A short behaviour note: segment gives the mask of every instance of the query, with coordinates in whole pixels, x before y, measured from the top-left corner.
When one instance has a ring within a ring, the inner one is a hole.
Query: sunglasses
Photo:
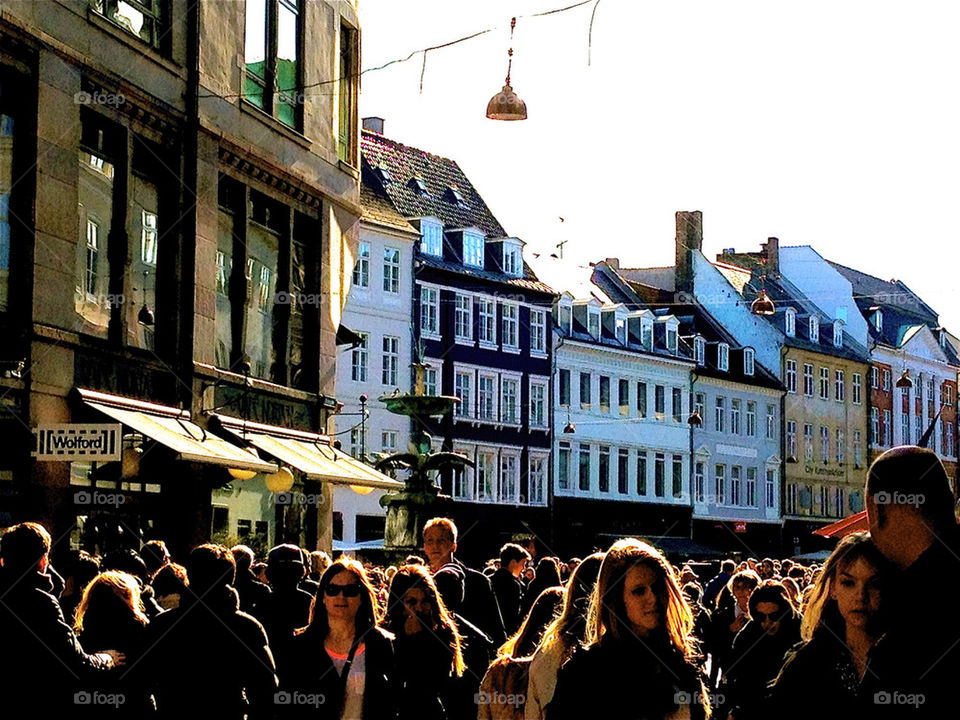
[[[325,587],[324,592],[327,597],[336,597],[342,593],[345,598],[354,598],[360,596],[362,588],[361,584],[357,583],[346,584],[342,585],[331,583]]]
[[[772,622],[776,622],[782,619],[787,614],[783,611],[780,611],[768,614],[757,611],[752,614],[753,618],[760,622],[768,620]]]

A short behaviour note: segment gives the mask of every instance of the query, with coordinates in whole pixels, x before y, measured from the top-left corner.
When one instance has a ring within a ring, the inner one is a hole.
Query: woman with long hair
[[[545,630],[542,638],[531,659],[525,707],[525,720],[543,720],[546,705],[552,700],[560,667],[567,661],[574,650],[582,644],[586,633],[586,620],[591,595],[597,580],[604,554],[594,553],[582,561],[578,560],[567,581],[561,612]]]
[[[770,709],[777,718],[808,718],[829,708],[832,716],[853,717],[857,715],[861,683],[866,671],[867,654],[883,632],[882,603],[886,581],[891,569],[887,560],[871,541],[868,533],[856,533],[843,538],[828,559],[811,592],[801,626],[802,644],[790,652],[772,688]]]
[[[496,658],[484,676],[477,699],[479,707],[478,720],[523,720],[531,656],[539,644],[546,628],[554,619],[563,601],[565,590],[560,587],[548,587],[538,596],[517,632],[507,640],[499,650]]]
[[[602,707],[617,707],[618,717],[657,720],[680,716],[701,719],[709,716],[709,703],[697,667],[697,650],[692,637],[693,617],[670,565],[660,551],[644,541],[628,538],[615,542],[604,557],[596,586],[592,593],[584,648],[576,651],[560,671],[554,696],[546,711],[546,720],[579,720],[596,715]],[[597,688],[603,688],[603,706],[598,703]]]
[[[129,573],[112,570],[100,573],[86,585],[75,615],[74,626],[79,641],[85,652],[92,653],[115,648],[127,656],[127,670],[106,678],[95,690],[102,695],[122,697],[122,702],[98,706],[95,715],[122,718],[135,718],[153,712],[153,702],[141,675],[137,671],[139,661],[146,649],[146,627],[149,621],[145,611],[138,579]],[[82,718],[84,708],[78,707]]]
[[[442,698],[450,689],[450,677],[462,677],[465,669],[460,636],[454,621],[444,604],[427,567],[420,565],[403,565],[392,578],[384,626],[396,636],[396,690],[398,694],[398,717],[402,720],[459,720],[459,718],[449,718]]]
[[[282,717],[309,718],[328,718],[332,720],[376,720],[394,718],[395,700],[392,688],[393,660],[393,636],[379,627],[375,592],[362,565],[348,556],[335,561],[321,574],[318,592],[311,605],[309,625],[296,631],[291,644],[291,651],[278,668],[281,689],[277,710]]]

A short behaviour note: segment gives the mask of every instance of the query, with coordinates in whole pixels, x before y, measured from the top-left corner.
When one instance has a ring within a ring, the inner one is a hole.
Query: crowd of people
[[[12,718],[15,711],[70,717],[263,719],[328,718],[351,720],[586,719],[599,712],[624,720],[680,718],[754,719],[827,717],[940,718],[954,708],[952,682],[960,669],[960,619],[950,608],[960,582],[960,540],[950,484],[937,455],[917,447],[889,450],[869,468],[866,492],[870,532],[845,537],[822,565],[772,559],[724,560],[711,578],[692,564],[672,565],[658,548],[630,537],[583,558],[540,557],[534,566],[530,548],[509,542],[479,571],[457,559],[458,529],[449,518],[433,518],[424,527],[422,554],[385,568],[284,544],[271,549],[262,563],[247,546],[200,545],[178,564],[160,540],[98,558],[76,550],[55,570],[50,561],[51,537],[37,522],[17,524],[0,536],[0,708]]]

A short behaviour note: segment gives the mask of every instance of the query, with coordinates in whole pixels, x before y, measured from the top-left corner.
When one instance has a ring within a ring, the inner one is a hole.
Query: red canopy
[[[868,531],[869,528],[866,510],[860,512],[846,517],[838,521],[820,528],[812,533],[827,538],[841,538],[846,536],[855,532]]]

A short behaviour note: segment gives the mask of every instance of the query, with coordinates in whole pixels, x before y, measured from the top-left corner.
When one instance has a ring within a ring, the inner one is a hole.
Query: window
[[[299,40],[299,2],[295,0],[247,0],[244,54],[245,68],[244,96],[246,100],[287,125],[296,128],[300,127],[299,110],[301,63],[302,50]],[[339,149],[340,159],[356,166],[356,88],[358,80],[356,64],[357,52],[356,31],[341,26],[340,39],[340,96],[340,128]]]
[[[767,404],[766,409],[766,439],[771,440],[776,439],[776,406],[772,404]]]
[[[479,309],[479,340],[481,344],[490,344],[494,345],[497,343],[496,326],[496,303],[494,299],[483,297],[479,297],[477,301]]]
[[[843,344],[843,335],[842,322],[836,320],[833,325],[833,343],[835,348],[841,348]]]
[[[845,505],[845,493],[843,488],[839,487],[833,489],[834,495],[834,513],[835,517],[843,517]]]
[[[566,490],[570,488],[570,470],[571,450],[570,443],[566,442],[560,442],[558,448],[558,457],[557,480],[559,489]]]
[[[694,338],[694,358],[698,366],[705,366],[705,339],[699,336]]]
[[[355,382],[367,382],[368,346],[369,333],[358,332],[357,334],[360,339],[359,344],[353,348],[351,355],[351,380]]]
[[[627,327],[626,326],[626,319],[621,317],[618,315],[615,319],[615,338],[621,343],[625,345],[627,341],[626,340]]]
[[[745,505],[752,507],[757,507],[757,467],[748,467],[746,470],[746,498]]]
[[[876,367],[871,367],[871,386],[874,390],[879,388],[879,369]]]
[[[665,453],[655,453],[655,457],[654,478],[655,484],[654,488],[656,497],[661,498],[665,497]]]
[[[600,338],[600,313],[598,309],[588,308],[588,332],[593,338],[598,339]]]
[[[547,461],[546,457],[540,456],[530,455],[528,466],[528,505],[544,505],[546,502],[545,494],[546,474],[546,467]]]
[[[845,402],[845,374],[843,370],[835,370],[835,400],[838,402]]]
[[[841,428],[836,428],[836,457],[837,463],[842,464],[845,460],[845,443],[844,430]]]
[[[520,249],[516,246],[504,244],[503,251],[503,272],[508,275],[515,277],[521,277],[523,273],[523,268]]]
[[[806,462],[812,462],[814,458],[813,424],[804,424],[804,436],[805,448],[804,457]]]
[[[436,367],[426,367],[424,370],[424,393],[427,395],[437,395],[437,383],[438,373]]]
[[[716,432],[721,433],[725,431],[725,398],[718,396],[715,400],[715,424],[714,428]]]
[[[892,445],[892,411],[888,409],[884,409],[883,414],[883,427],[882,432],[883,438],[883,444],[888,447]]]
[[[457,370],[454,376],[454,393],[462,401],[454,407],[456,415],[464,417],[473,417],[473,403],[472,388],[473,372]]]
[[[484,268],[484,240],[483,236],[471,232],[463,231],[463,262],[467,265],[480,268]]]
[[[439,319],[440,294],[438,288],[425,287],[421,287],[420,308],[420,326],[421,334],[428,336],[439,336],[440,330]]]
[[[580,372],[579,376],[580,380],[580,401],[581,409],[590,409],[591,405],[591,377],[590,373]]]
[[[608,493],[610,489],[610,446],[600,445],[599,450],[598,475],[599,489],[600,493]]]
[[[647,452],[643,450],[638,451],[636,466],[636,491],[639,496],[645,496],[647,492]]]
[[[796,312],[791,308],[787,308],[785,315],[785,334],[789,337],[795,337]]]
[[[501,383],[501,421],[510,424],[519,424],[520,421],[518,409],[519,395],[519,381],[512,378],[502,378]]]
[[[641,343],[644,348],[648,350],[652,350],[653,334],[653,324],[652,320],[645,318],[641,318]]]
[[[694,492],[695,502],[700,503],[705,503],[705,464],[701,461],[696,461],[694,467]]]
[[[677,326],[671,324],[666,326],[666,345],[669,352],[676,355],[678,344],[677,346],[678,337]]]
[[[400,286],[400,251],[392,248],[385,248],[383,260],[383,291],[392,294],[398,294]]]
[[[900,444],[910,444],[910,432],[909,415],[906,411],[901,414],[901,433]]]
[[[794,421],[787,421],[787,446],[788,458],[797,459],[797,423]]]
[[[952,386],[948,384],[943,384],[943,401],[945,406],[952,407],[953,405],[953,390]]]
[[[530,350],[531,354],[546,354],[546,312],[542,310],[538,310],[530,309]]]
[[[726,491],[726,482],[725,478],[726,466],[723,464],[717,464],[715,467],[715,500],[717,505],[725,504],[726,500],[725,489]]]
[[[793,393],[797,393],[797,362],[794,360],[786,360],[786,387],[788,392]]]
[[[742,504],[742,466],[731,466],[730,500],[730,504],[737,506]]]
[[[473,309],[472,298],[468,295],[456,294],[455,299],[455,338],[459,340],[473,341],[473,330],[472,326],[473,316]]]
[[[825,400],[829,399],[829,369],[825,367],[820,367],[820,374],[819,393],[820,399]]]
[[[828,515],[829,511],[828,496],[828,488],[825,486],[820,486],[819,491],[819,501],[818,506],[820,515]]]
[[[744,351],[744,374],[748,376],[754,375],[755,371],[755,351],[751,348],[746,348]]]
[[[647,384],[644,382],[638,382],[637,387],[637,399],[638,417],[642,419],[647,417]]]
[[[813,374],[814,366],[811,364],[804,364],[804,395],[808,397],[813,397],[814,393],[814,372]]]
[[[264,312],[269,312],[272,299],[271,294],[273,273],[270,267],[264,265],[260,266],[258,289],[258,305],[260,310]]]
[[[110,231],[113,213],[114,178],[115,166],[102,155],[82,149],[79,153],[78,201],[81,220],[81,236],[77,245],[75,295],[75,311],[79,318],[80,332],[103,338],[107,337],[112,305],[108,297],[110,290]],[[101,145],[103,130],[96,129]],[[90,132],[85,125],[84,133]]]
[[[361,458],[363,453],[361,447],[362,441],[361,428],[352,428],[350,431],[350,449],[349,451],[352,458]]]
[[[397,431],[389,430],[385,430],[381,432],[381,448],[383,452],[394,453],[397,451],[398,435]]]
[[[889,369],[884,369],[882,375],[882,386],[884,391],[890,392],[891,388],[891,373]]]
[[[499,493],[499,503],[517,504],[519,500],[519,458],[517,455],[501,453]]]
[[[547,391],[546,384],[530,382],[529,423],[531,427],[547,427],[547,422],[546,399]]]
[[[352,282],[354,287],[367,288],[369,285],[369,271],[370,249],[369,243],[361,242],[358,247],[358,257],[354,268]]]
[[[853,373],[853,395],[852,400],[854,405],[860,405],[862,402],[862,377],[860,373]]]
[[[694,412],[698,414],[702,421],[704,417],[705,411],[705,397],[704,393],[698,393],[700,392],[694,394]]]
[[[655,387],[655,419],[661,421],[665,419],[665,387],[657,384]]]
[[[821,426],[820,429],[821,457],[821,461],[825,464],[829,463],[830,457],[830,437],[829,428],[825,426]]]
[[[683,493],[683,458],[679,455],[672,455],[672,469],[671,473],[672,485],[672,494],[674,498],[680,498]]]
[[[155,48],[160,48],[164,41],[164,37],[167,33],[164,21],[164,12],[165,0],[92,0],[91,5],[94,10],[127,32]]]
[[[741,399],[735,398],[731,400],[730,427],[730,433],[739,435],[741,432]]]
[[[399,345],[400,339],[396,337],[384,336],[382,343],[382,384],[388,386],[396,387],[398,383],[399,351]]]
[[[765,495],[765,508],[771,508],[775,507],[775,503],[777,479],[777,470],[773,469],[767,469],[766,472]]]
[[[621,416],[628,416],[630,407],[629,404],[629,381],[625,379],[619,379],[618,384],[618,395],[619,411]]]
[[[674,422],[683,422],[682,411],[682,392],[681,388],[672,388],[672,416]]]
[[[815,343],[819,343],[819,318],[815,317],[811,317],[809,320],[809,337],[810,341]]]
[[[756,432],[757,415],[756,408],[756,403],[752,401],[747,401],[746,420],[746,435],[749,437],[756,437]]]
[[[590,488],[591,457],[589,444],[579,444],[579,490],[589,492]]]
[[[358,118],[357,102],[359,86],[359,44],[357,31],[341,24],[339,56],[339,73],[337,88],[339,102],[338,125],[338,158],[356,167],[357,147]]]
[[[478,419],[489,421],[495,421],[497,417],[496,414],[496,390],[497,376],[481,374],[478,377],[477,415]]]
[[[797,484],[789,483],[786,488],[785,508],[784,509],[785,514],[796,514],[797,510]]]
[[[945,454],[950,457],[954,457],[954,440],[953,423],[945,423],[944,427],[945,433]]]
[[[853,443],[854,463],[857,468],[861,467],[862,463],[862,454],[861,431],[855,429]]]
[[[881,310],[877,310],[874,315],[874,326],[878,333],[883,331],[883,315]]]
[[[569,369],[559,369],[559,404],[567,408],[570,404],[571,387],[570,372]]]
[[[610,411],[610,378],[606,376],[600,376],[599,381],[599,395],[600,411],[606,413]]]
[[[519,309],[517,305],[503,303],[502,308],[502,343],[505,348],[519,348],[518,333],[518,325]]]
[[[282,235],[290,230],[290,211],[260,194],[251,191],[250,207],[246,230],[246,297],[253,301],[246,305],[245,351],[251,361],[251,375],[268,380],[275,376],[275,369],[278,365],[278,348],[274,346],[275,324],[281,319],[272,300],[276,293]]]
[[[443,238],[442,225],[438,222],[432,219],[425,218],[420,220],[421,242],[421,252],[437,257],[442,257]]]
[[[871,445],[876,445],[879,441],[880,436],[879,429],[879,409],[876,407],[872,407],[871,410],[870,437],[869,441]]]
[[[478,451],[476,463],[476,472],[477,484],[475,496],[478,501],[490,502],[494,500],[497,474],[497,456],[495,452],[483,451]]]
[[[718,369],[725,372],[728,371],[729,363],[729,346],[725,343],[720,343],[718,347]]]
[[[922,432],[922,426],[921,428],[922,419],[920,415],[916,415],[914,418],[915,421],[914,426],[914,437],[913,444],[918,446]]]
[[[617,454],[617,489],[619,494],[624,495],[628,494],[629,490],[628,482],[629,452],[626,448],[620,448]]]

